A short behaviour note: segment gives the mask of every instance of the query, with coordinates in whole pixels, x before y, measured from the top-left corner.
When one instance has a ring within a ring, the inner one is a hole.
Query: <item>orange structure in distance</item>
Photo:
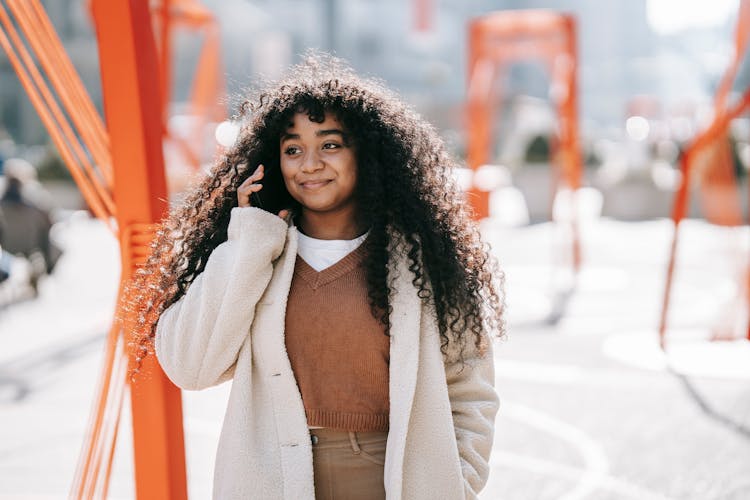
[[[680,165],[682,176],[681,184],[676,194],[672,214],[674,228],[659,326],[659,338],[662,349],[666,347],[667,322],[674,276],[680,224],[687,214],[688,200],[693,183],[699,185],[706,219],[710,222],[726,226],[737,226],[743,224],[743,219],[738,186],[731,154],[728,132],[731,121],[750,110],[750,87],[742,90],[736,100],[730,101],[731,90],[741,64],[750,47],[750,0],[741,0],[735,34],[735,49],[734,56],[721,81],[714,100],[714,113],[711,122],[685,146],[680,158]],[[738,292],[743,296],[748,317],[746,337],[750,341],[750,258],[743,263],[739,273]],[[724,332],[717,332],[719,337],[725,336]],[[741,314],[736,309],[732,314]]]
[[[494,138],[494,120],[500,99],[496,84],[505,68],[520,61],[537,60],[543,62],[550,76],[550,93],[558,115],[558,132],[553,159],[558,171],[558,187],[575,191],[581,186],[582,162],[578,135],[577,58],[576,24],[573,16],[544,10],[522,10],[491,13],[471,21],[469,28],[469,56],[468,60],[466,128],[467,134],[467,164],[474,171],[491,160],[490,153]],[[487,217],[489,213],[489,193],[473,187],[469,194],[477,218]],[[581,258],[575,208],[571,212],[572,258],[574,270],[579,268]],[[575,195],[570,198],[575,205]]]

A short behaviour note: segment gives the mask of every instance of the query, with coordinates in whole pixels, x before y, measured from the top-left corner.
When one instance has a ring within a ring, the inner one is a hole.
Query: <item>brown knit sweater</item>
[[[297,256],[286,312],[285,339],[287,351],[302,397],[309,426],[331,428],[352,431],[384,431],[388,429],[389,402],[389,339],[384,333],[384,326],[372,316],[368,300],[365,270],[363,266],[364,249],[362,245],[335,264],[318,272]]]

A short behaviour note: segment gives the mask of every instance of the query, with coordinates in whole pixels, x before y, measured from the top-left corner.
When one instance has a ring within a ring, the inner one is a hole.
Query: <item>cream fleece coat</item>
[[[297,230],[276,216],[256,208],[233,208],[228,229],[228,239],[211,253],[204,271],[195,279],[184,296],[163,313],[157,325],[155,345],[157,356],[168,377],[182,389],[196,390],[234,379],[215,460],[214,499],[314,500],[312,449],[302,400],[285,350],[284,331],[286,302],[292,278],[297,249]],[[484,357],[469,356],[464,366],[449,354],[443,357],[433,308],[423,304],[411,282],[412,275],[404,258],[395,258],[390,271],[396,277],[395,292],[391,297],[390,376],[389,386],[390,412],[384,478],[387,500],[454,500],[475,498],[486,482],[497,406],[491,348]]]

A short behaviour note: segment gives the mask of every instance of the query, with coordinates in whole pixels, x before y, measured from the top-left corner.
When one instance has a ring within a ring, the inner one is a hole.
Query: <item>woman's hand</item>
[[[250,207],[251,205],[250,198],[252,194],[261,190],[263,186],[257,183],[259,181],[264,177],[264,167],[261,163],[256,169],[255,172],[244,181],[237,189],[238,205],[240,207]]]
[[[260,191],[263,187],[263,185],[258,183],[264,176],[264,167],[261,163],[257,168],[254,173],[243,182],[237,189],[238,205],[240,207],[252,207],[250,199],[252,194]],[[278,214],[278,216],[285,219],[289,214],[289,210],[281,210]]]

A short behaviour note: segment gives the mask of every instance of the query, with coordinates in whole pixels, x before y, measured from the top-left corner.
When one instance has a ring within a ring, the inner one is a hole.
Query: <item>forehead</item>
[[[287,130],[302,129],[329,129],[333,127],[343,129],[343,128],[340,122],[333,113],[326,111],[324,115],[324,120],[320,123],[311,120],[309,114],[306,112],[296,112],[291,116],[286,128]]]

